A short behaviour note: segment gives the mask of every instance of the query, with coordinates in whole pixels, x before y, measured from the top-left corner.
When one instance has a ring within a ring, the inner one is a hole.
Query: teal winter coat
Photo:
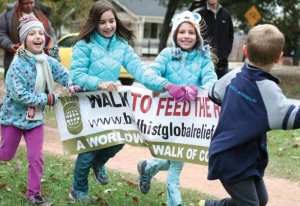
[[[172,56],[173,50],[172,48],[167,48],[162,51],[151,65],[144,75],[142,80],[145,86],[149,89],[160,93],[163,89],[163,85],[167,82],[183,86],[186,86],[191,84],[195,85],[200,88],[208,90],[217,80],[217,76],[214,70],[214,66],[212,60],[207,51],[210,49],[205,46],[201,52],[196,49],[189,53],[188,52],[180,51],[181,59],[176,59]]]
[[[143,73],[148,67],[140,60],[139,56],[135,54],[133,49],[128,43],[125,39],[117,37],[115,33],[110,39],[102,37],[95,29],[91,36],[90,42],[87,43],[83,40],[78,41],[73,49],[73,52],[70,71],[71,78],[74,84],[78,85],[89,91],[96,91],[99,83],[104,82],[111,81],[116,82],[119,77],[122,64],[126,70],[136,79],[141,82]]]

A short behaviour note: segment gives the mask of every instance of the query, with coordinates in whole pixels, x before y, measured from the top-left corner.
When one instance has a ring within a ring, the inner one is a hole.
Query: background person
[[[20,40],[18,32],[19,22],[20,17],[25,16],[23,15],[36,17],[43,25],[47,34],[51,37],[53,42],[52,44],[55,45],[57,44],[56,36],[51,24],[50,20],[51,8],[45,6],[34,0],[20,0],[11,4],[7,4],[7,9],[0,16],[0,48],[4,49],[4,78],[6,78],[7,72],[15,54],[19,44],[20,44]],[[55,57],[59,62],[60,60],[59,54]],[[48,51],[46,49],[45,52],[49,55]]]
[[[208,0],[205,6],[201,8],[198,12],[204,20],[206,24],[205,28],[203,32],[203,37],[206,42],[212,47],[212,51],[216,54],[218,58],[218,62],[216,68],[216,72],[219,79],[225,75],[228,71],[228,58],[231,52],[233,44],[234,38],[234,32],[233,25],[230,13],[217,2],[220,0]]]

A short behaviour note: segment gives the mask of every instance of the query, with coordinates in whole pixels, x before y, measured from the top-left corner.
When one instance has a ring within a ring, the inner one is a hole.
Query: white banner
[[[78,93],[71,97],[61,97],[59,102],[55,107],[55,112],[65,154],[76,154],[99,149],[119,144],[129,144],[133,146],[148,146],[153,156],[166,159],[174,160],[207,165],[208,159],[208,149],[211,139],[216,127],[220,111],[220,107],[211,102],[207,96],[207,91],[201,90],[198,92],[198,96],[194,102],[187,101],[180,103],[176,103],[173,97],[167,93],[161,94],[158,98],[153,98],[150,90],[133,87],[122,87],[118,87],[118,92],[108,92],[102,91]]]

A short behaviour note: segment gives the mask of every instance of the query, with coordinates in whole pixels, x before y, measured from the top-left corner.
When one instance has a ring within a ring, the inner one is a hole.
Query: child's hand
[[[185,95],[187,100],[194,101],[197,95],[199,88],[197,86],[193,85],[187,85],[189,86],[185,87],[185,92],[186,90]]]
[[[152,91],[152,96],[155,98],[159,96],[160,94],[161,93],[157,92]]]
[[[47,105],[52,106],[53,106],[58,102],[59,96],[58,94],[48,94],[48,101]]]
[[[174,97],[176,102],[182,102],[186,100],[185,91],[185,86],[181,86],[174,84],[170,83],[167,87],[167,90],[172,97]]]
[[[118,90],[117,85],[117,84],[111,81],[107,82],[100,82],[98,86],[98,89],[104,90],[109,92],[114,90],[116,91]]]
[[[74,84],[71,84],[69,87],[69,96],[70,96],[78,92],[81,92],[83,90],[82,87],[79,86]]]

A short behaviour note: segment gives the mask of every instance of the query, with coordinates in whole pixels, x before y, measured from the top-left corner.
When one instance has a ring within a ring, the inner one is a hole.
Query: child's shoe
[[[31,204],[35,204],[41,206],[49,206],[54,204],[52,203],[50,203],[46,201],[42,198],[40,194],[36,194],[38,195],[31,195],[27,197],[27,198],[30,203]]]
[[[87,192],[78,191],[74,190],[72,190],[70,194],[69,192],[69,198],[77,202],[89,202],[90,200],[90,199]]]
[[[200,206],[205,206],[205,202],[207,201],[203,200],[200,200],[199,204],[197,205]]]
[[[140,191],[144,194],[147,194],[149,191],[151,187],[151,182],[152,176],[146,173],[145,169],[147,164],[147,160],[145,159],[140,159],[137,165],[138,171],[140,175],[138,182],[138,187]]]
[[[107,185],[109,181],[109,176],[106,171],[104,165],[100,165],[100,167],[92,166],[93,172],[94,170],[94,174],[93,176],[96,182],[99,184],[103,185]]]

